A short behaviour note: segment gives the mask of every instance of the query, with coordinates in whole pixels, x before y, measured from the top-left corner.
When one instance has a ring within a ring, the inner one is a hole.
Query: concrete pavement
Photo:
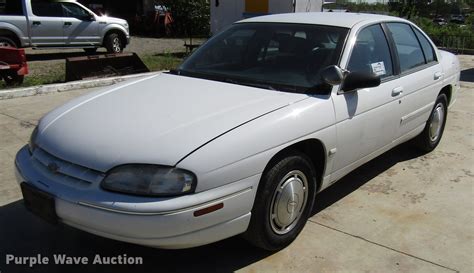
[[[472,56],[463,56],[464,82],[456,104],[450,109],[445,134],[440,145],[434,152],[424,155],[417,152],[408,145],[403,145],[381,156],[350,174],[342,180],[317,196],[315,211],[302,233],[292,245],[278,253],[269,253],[253,248],[238,237],[195,249],[183,250],[159,250],[108,240],[66,227],[52,227],[26,212],[21,203],[21,195],[14,179],[13,161],[16,151],[27,143],[30,134],[38,119],[48,111],[70,99],[95,89],[91,89],[0,101],[0,272],[128,272],[132,271],[185,272],[197,271],[214,272],[240,271],[245,272],[474,272],[474,203],[473,193],[474,171],[474,83],[470,80],[473,74],[474,61]],[[23,256],[64,254],[91,257],[96,254],[107,256],[123,254],[143,257],[145,264],[141,266],[116,266],[94,265],[78,267],[56,266],[38,266],[32,269],[26,267],[5,265],[5,253]]]

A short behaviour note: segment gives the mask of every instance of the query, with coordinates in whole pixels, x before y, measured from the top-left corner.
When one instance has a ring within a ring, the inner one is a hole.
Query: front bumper
[[[162,248],[184,248],[202,245],[218,241],[242,233],[247,229],[260,175],[256,175],[248,178],[206,191],[189,195],[172,198],[153,198],[132,196],[109,192],[102,190],[98,184],[86,189],[79,189],[57,181],[54,176],[45,174],[36,166],[26,146],[18,152],[15,163],[18,183],[28,183],[55,196],[55,206],[59,221],[79,229],[101,236],[113,239],[137,244]],[[193,215],[195,211],[223,202],[223,208],[213,212],[197,217]]]

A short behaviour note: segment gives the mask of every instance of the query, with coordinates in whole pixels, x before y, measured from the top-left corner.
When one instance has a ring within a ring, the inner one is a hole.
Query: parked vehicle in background
[[[454,14],[450,16],[450,22],[453,23],[460,24],[464,24],[465,22],[465,17],[463,15],[459,14]]]
[[[433,18],[433,22],[440,26],[443,26],[448,24],[447,20],[442,17],[438,17],[434,19]]]
[[[105,47],[109,53],[121,53],[130,41],[129,28],[127,21],[122,19],[97,15],[86,7],[75,1],[65,0],[54,1],[46,0],[3,0],[0,4],[0,46],[46,48],[81,48],[90,53],[94,52],[100,47]]]
[[[61,222],[97,235],[143,245],[167,248],[183,248],[202,245],[240,234],[257,246],[269,250],[278,250],[290,244],[302,230],[312,211],[317,194],[356,168],[396,146],[412,139],[425,153],[434,150],[442,139],[449,106],[454,103],[459,88],[460,66],[456,55],[438,49],[421,29],[409,21],[395,17],[365,14],[320,12],[272,15],[252,18],[238,22],[206,42],[176,70],[111,87],[76,99],[52,111],[41,119],[30,140],[17,154],[15,163],[17,176],[28,209],[51,222]]]

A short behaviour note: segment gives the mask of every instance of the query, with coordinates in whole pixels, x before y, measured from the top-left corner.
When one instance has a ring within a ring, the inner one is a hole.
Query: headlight
[[[38,126],[36,126],[31,135],[30,138],[28,145],[29,150],[32,155],[36,146],[36,139],[38,132]]]
[[[101,183],[102,188],[107,190],[131,194],[137,195],[154,196],[174,196],[186,194],[194,192],[197,183],[195,175],[188,171],[176,168],[153,165],[125,165],[112,169]]]

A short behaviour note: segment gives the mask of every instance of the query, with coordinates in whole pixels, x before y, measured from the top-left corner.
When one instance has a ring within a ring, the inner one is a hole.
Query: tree
[[[188,37],[204,36],[208,36],[210,32],[210,4],[209,0],[165,0],[164,3],[168,8],[172,14],[174,20],[173,27],[176,34],[180,35],[184,35]]]

